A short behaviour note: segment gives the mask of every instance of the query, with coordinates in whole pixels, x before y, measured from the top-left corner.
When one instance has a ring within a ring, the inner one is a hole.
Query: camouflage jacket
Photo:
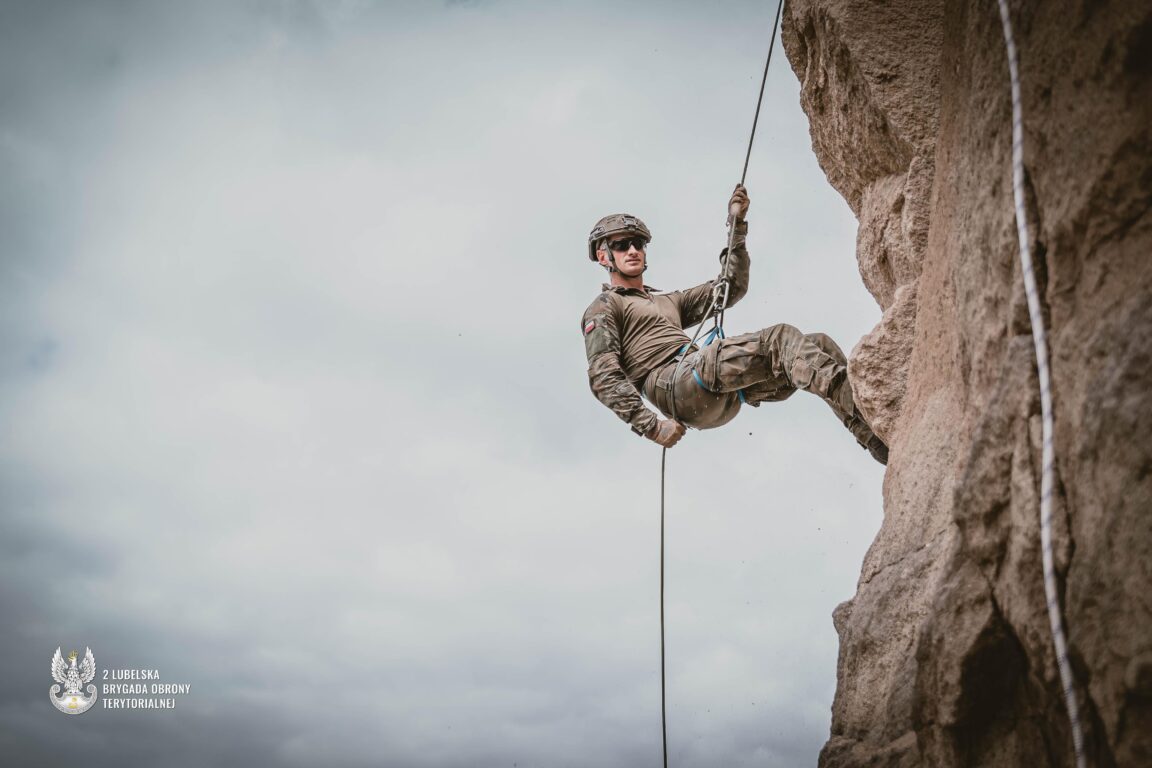
[[[647,374],[673,358],[690,339],[683,329],[702,322],[711,305],[713,280],[686,290],[664,293],[647,286],[642,290],[604,284],[601,292],[584,313],[582,323],[587,355],[589,384],[594,395],[640,435],[650,435],[659,418],[643,404],[640,392]],[[732,306],[746,294],[749,280],[749,259],[745,244],[748,223],[742,222],[736,226],[729,276],[730,285],[727,306]],[[721,254],[721,260],[728,254],[726,248]]]

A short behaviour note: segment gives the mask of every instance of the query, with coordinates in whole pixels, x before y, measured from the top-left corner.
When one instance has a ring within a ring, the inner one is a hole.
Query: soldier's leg
[[[876,438],[870,426],[855,407],[853,394],[853,407],[847,415],[833,406],[834,412],[857,439],[860,444],[874,451],[871,445]],[[807,338],[840,363],[847,371],[847,360],[842,350],[834,340],[822,333],[806,334]],[[851,383],[845,374],[845,386],[851,394]]]
[[[809,391],[821,397],[839,414],[852,414],[853,404],[843,354],[828,337],[821,335],[807,336],[791,325],[779,324],[759,331],[722,340],[702,351],[700,371],[705,386],[714,391],[732,391],[766,383],[780,390],[797,389]],[[817,341],[831,348],[826,352]]]
[[[803,334],[793,326],[781,324],[753,333],[725,339],[705,349],[701,357],[701,374],[707,388],[723,392],[745,389],[748,402],[756,406],[760,401],[785,399],[796,389],[809,391],[823,399],[859,442],[881,460],[872,444],[880,443],[855,407],[851,386],[848,380],[846,355],[832,339],[824,334]]]
[[[722,426],[735,417],[741,406],[741,401],[735,392],[722,392],[703,388],[695,379],[694,373],[699,367],[700,351],[691,352],[681,361],[673,361],[652,371],[644,382],[643,391],[648,400],[667,417],[676,419],[687,426],[698,429],[708,429]]]
[[[822,333],[810,333],[805,334],[806,338],[819,347],[842,365],[847,366],[847,358],[837,343],[830,337]]]

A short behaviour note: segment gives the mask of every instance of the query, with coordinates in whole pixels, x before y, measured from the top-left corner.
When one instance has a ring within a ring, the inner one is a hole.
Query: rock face
[[[821,766],[1072,766],[1074,758],[1045,605],[1039,542],[1039,395],[1011,201],[1011,110],[1007,61],[996,0],[788,0],[781,32],[801,87],[814,148],[830,183],[846,198],[859,219],[857,257],[863,281],[885,312],[881,321],[854,349],[849,367],[858,400],[892,450],[884,486],[885,520],[864,561],[856,595],[833,614],[841,642],[831,736],[820,756]],[[1057,564],[1090,766],[1151,766],[1152,756],[1152,5],[1121,0],[1011,1],[1021,67],[1029,218],[1052,354],[1057,476],[1055,543]]]

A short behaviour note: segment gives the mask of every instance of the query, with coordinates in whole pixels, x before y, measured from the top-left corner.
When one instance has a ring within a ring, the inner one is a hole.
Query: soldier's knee
[[[840,365],[846,365],[847,362],[846,357],[839,345],[830,337],[822,333],[811,333],[804,336],[816,346],[837,361]]]
[[[794,326],[784,323],[774,326],[782,336],[796,337],[803,336],[802,332]]]
[[[760,331],[762,341],[766,344],[773,344],[781,346],[797,343],[805,335],[795,327],[786,323],[782,323],[771,326]]]
[[[804,336],[815,345],[826,351],[830,348],[838,348],[834,341],[830,337],[823,333],[815,332],[817,333],[808,333]]]

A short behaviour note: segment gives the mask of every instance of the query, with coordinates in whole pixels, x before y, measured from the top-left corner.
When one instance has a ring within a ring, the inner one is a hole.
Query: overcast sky
[[[623,210],[642,216],[654,232],[647,282],[668,290],[712,278],[725,237],[725,203],[741,169],[775,7],[769,3],[248,1],[244,2],[0,2],[0,650],[0,751],[9,765],[169,766],[658,766],[660,759],[658,580],[659,447],[638,437],[589,394],[579,320],[606,275],[586,259],[586,234],[600,216]],[[787,402],[748,409],[722,431],[692,432],[668,455],[668,678],[670,755],[674,766],[812,766],[829,730],[837,645],[830,612],[853,594],[860,561],[880,522],[882,471],[816,398],[801,393]],[[729,335],[783,322],[831,334],[848,351],[881,315],[857,276],[852,213],[826,182],[812,154],[795,76],[777,47],[750,169],[752,290],[725,318]],[[98,668],[157,668],[165,681],[193,685],[174,711],[57,713],[47,699],[56,647],[94,650]]]

